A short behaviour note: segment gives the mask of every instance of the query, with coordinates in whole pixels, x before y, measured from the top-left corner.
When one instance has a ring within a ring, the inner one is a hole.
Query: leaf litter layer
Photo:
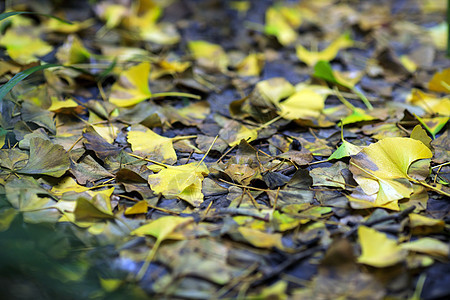
[[[381,299],[388,298],[435,299],[448,297],[449,251],[449,146],[447,122],[450,116],[450,61],[444,54],[446,44],[445,1],[279,1],[138,1],[27,1],[7,2],[1,18],[0,95],[0,284],[9,299],[145,298],[194,299],[228,298],[263,299]]]

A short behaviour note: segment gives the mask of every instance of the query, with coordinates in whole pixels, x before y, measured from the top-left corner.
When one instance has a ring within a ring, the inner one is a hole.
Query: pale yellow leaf
[[[358,257],[358,262],[361,263],[380,268],[391,266],[403,261],[406,257],[406,252],[399,246],[395,240],[390,239],[383,233],[379,232],[374,229],[364,226],[360,226],[358,229],[358,236],[362,251],[362,255]]]
[[[443,258],[448,258],[449,254],[449,244],[433,238],[425,237],[412,242],[402,244],[399,246],[403,249],[411,251],[423,253],[434,256],[439,256]]]
[[[287,99],[279,104],[281,111],[278,113],[284,118],[290,120],[309,118],[318,118],[324,108],[325,104],[326,95],[321,95],[312,89],[304,88],[296,92]]]

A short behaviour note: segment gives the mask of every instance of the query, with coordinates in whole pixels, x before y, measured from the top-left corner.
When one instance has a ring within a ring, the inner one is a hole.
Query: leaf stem
[[[223,180],[224,179],[219,179],[219,181],[221,181],[227,184],[243,188],[256,190],[259,191],[270,191],[270,189],[264,189],[248,186],[238,184]]]
[[[443,163],[439,165],[437,165],[433,167],[430,168],[433,169],[434,169],[442,167],[450,164],[450,160],[449,162]]]
[[[197,135],[191,135],[187,136],[177,136],[170,139],[173,141],[177,141],[187,139],[197,138]]]
[[[130,153],[127,154],[129,155],[136,158],[149,162],[159,165],[163,167],[168,168],[169,166],[170,165],[166,165],[162,163],[143,157]]]
[[[212,148],[219,136],[217,134],[215,138],[206,152],[203,156],[199,163],[197,164],[196,168],[199,167],[206,157]]]
[[[156,254],[157,251],[160,245],[162,240],[158,239],[155,243],[153,247],[146,257],[144,263],[138,272],[135,278],[138,281],[142,280],[151,262]]]
[[[188,93],[178,92],[164,92],[160,93],[153,93],[151,97],[151,98],[166,97],[183,97],[196,99],[200,100],[201,98],[201,96]]]
[[[420,184],[436,192],[445,196],[450,197],[450,193],[447,193],[442,190],[438,189],[438,188],[428,184],[426,182],[417,180],[413,178],[409,177],[408,179],[413,182],[419,184]]]

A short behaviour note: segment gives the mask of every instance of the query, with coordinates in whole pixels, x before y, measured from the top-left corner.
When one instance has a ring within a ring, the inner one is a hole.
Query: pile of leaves
[[[445,1],[351,1],[309,0],[272,3],[268,1],[139,1],[8,1],[1,18],[0,105],[0,280],[10,298],[25,299],[131,297],[158,297],[192,299],[231,298],[265,299],[381,299],[388,298],[434,299],[450,295],[449,280],[449,175],[450,60],[445,57],[446,40]]]

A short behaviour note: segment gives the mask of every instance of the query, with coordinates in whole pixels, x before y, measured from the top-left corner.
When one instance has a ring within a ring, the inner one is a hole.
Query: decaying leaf
[[[69,156],[62,146],[58,145],[55,145],[50,141],[39,138],[32,138],[30,141],[30,156],[27,165],[23,168],[17,171],[18,173],[34,175],[47,175],[55,177],[60,177],[69,169],[70,165]]]

